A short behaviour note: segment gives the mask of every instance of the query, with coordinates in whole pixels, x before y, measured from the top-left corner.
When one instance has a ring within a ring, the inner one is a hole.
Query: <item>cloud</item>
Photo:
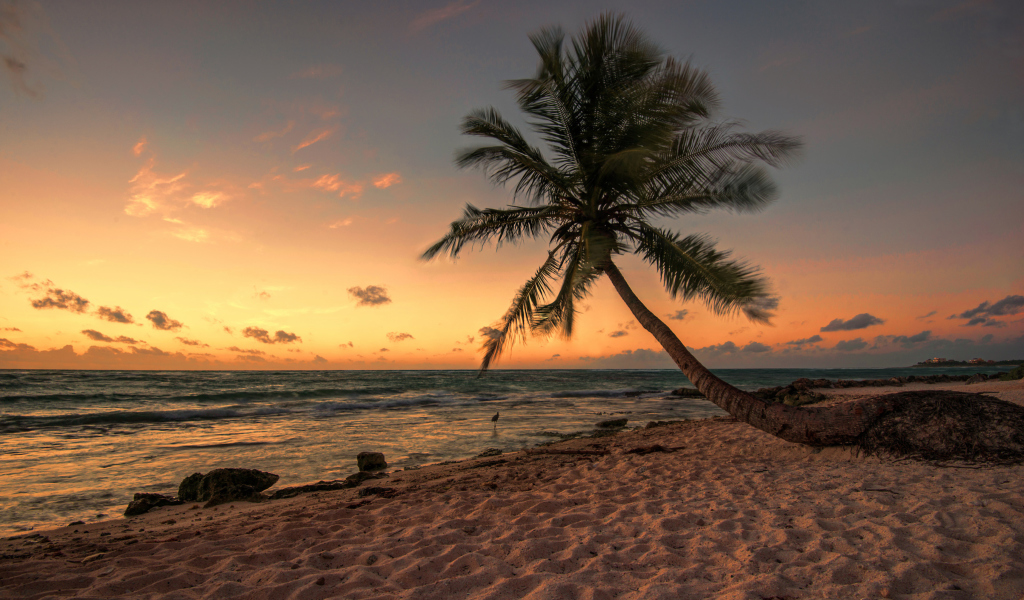
[[[236,346],[226,348],[226,350],[231,351],[242,354],[257,356],[266,354],[266,352],[259,350],[251,349],[243,349]]]
[[[294,120],[289,120],[281,129],[266,131],[252,138],[254,142],[266,142],[284,136],[292,130],[296,124]]]
[[[132,315],[119,306],[113,308],[102,306],[96,310],[96,316],[107,321],[119,323],[130,324],[134,322]]]
[[[635,350],[625,350],[619,353],[600,357],[583,356],[578,359],[590,368],[671,368],[674,364],[664,350],[637,349]]]
[[[98,341],[110,343],[122,343],[132,345],[142,343],[137,340],[126,336],[120,336],[116,338],[112,338],[96,330],[87,329],[80,332],[94,341]]]
[[[46,296],[40,299],[31,301],[31,305],[37,309],[47,309],[54,308],[66,310],[77,313],[85,313],[90,302],[77,294],[68,290],[66,291],[62,289],[49,287],[46,291]]]
[[[845,352],[861,350],[867,347],[869,344],[859,337],[851,340],[837,342],[833,349]]]
[[[268,300],[271,298],[271,294],[265,290],[257,291],[254,290],[254,297],[259,300]]]
[[[145,135],[143,135],[132,148],[132,152],[136,157],[140,156],[145,151],[147,144],[147,140]]]
[[[6,327],[1,329],[4,331],[19,332],[23,331],[16,327]]]
[[[884,320],[867,313],[861,313],[846,321],[840,318],[836,318],[827,325],[819,330],[823,332],[848,331],[863,329],[870,326],[884,323]]]
[[[753,341],[745,345],[741,350],[742,352],[757,353],[771,352],[771,347],[755,341]]]
[[[409,339],[415,339],[411,334],[407,333],[391,332],[387,334],[387,338],[392,342],[400,342]]]
[[[709,356],[717,356],[725,354],[732,354],[738,351],[739,347],[731,341],[728,341],[724,343],[716,345],[711,345],[701,348],[695,349],[694,352]]]
[[[398,172],[394,172],[380,175],[373,179],[373,184],[376,188],[385,189],[393,185],[396,185],[402,183],[402,179]]]
[[[0,67],[6,74],[17,95],[22,93],[31,98],[41,98],[43,89],[40,83],[31,84],[28,75],[37,72],[37,65],[43,65],[44,71],[59,75],[59,69],[56,62],[43,54],[38,39],[44,34],[51,38],[55,46],[63,46],[49,25],[41,4],[37,2],[0,2]]]
[[[312,360],[313,363],[320,364],[325,364],[329,362],[328,360],[323,357],[319,355],[315,355],[313,359]]]
[[[365,288],[357,287],[348,288],[347,292],[358,300],[357,306],[376,306],[391,303],[392,299],[388,296],[386,288],[381,286],[370,285]]]
[[[334,134],[334,129],[325,129],[323,130],[313,132],[308,135],[297,145],[293,148],[292,152],[294,153],[298,151],[330,138]]]
[[[383,347],[377,352],[379,352],[383,353],[384,352],[388,352],[391,350],[387,349],[389,348]]]
[[[456,0],[443,7],[426,11],[416,18],[410,25],[410,29],[415,32],[431,27],[443,21],[451,19],[473,8],[479,4],[479,0],[468,2],[464,0]]]
[[[667,315],[667,319],[674,320],[682,321],[686,319],[689,314],[689,310],[683,309],[677,311],[674,313]]]
[[[927,319],[937,314],[937,310],[933,310],[928,313],[924,315],[916,317],[917,320],[922,320]]]
[[[174,331],[181,329],[183,327],[183,323],[170,318],[166,313],[156,310],[152,310],[146,315],[146,319],[151,321],[154,328],[159,330]]]
[[[872,349],[877,349],[885,345],[895,344],[905,348],[913,348],[925,343],[933,340],[931,330],[926,330],[912,336],[907,336],[903,335],[899,336],[885,335],[875,337],[875,343]]]
[[[312,182],[311,187],[332,192],[338,192],[339,197],[344,197],[349,194],[355,199],[360,197],[364,188],[361,183],[348,181],[341,179],[338,173],[333,175],[324,175]]]
[[[627,336],[629,335],[627,331],[621,330],[617,330],[606,334],[609,336],[607,337],[615,338]]]
[[[35,348],[27,344],[21,344],[12,342],[5,338],[0,338],[0,349],[7,351],[22,350],[34,351]]]
[[[229,199],[225,193],[212,191],[201,191],[194,194],[191,198],[192,203],[203,208],[213,208]]]
[[[264,329],[250,326],[245,328],[242,332],[243,336],[255,339],[266,344],[288,343],[301,342],[301,338],[298,335],[279,330],[271,337],[268,331]]]
[[[183,344],[190,346],[205,347],[209,347],[209,344],[203,343],[200,341],[182,337],[174,338]]]
[[[336,221],[328,225],[329,228],[334,229],[351,225],[353,222],[353,218],[347,218],[340,220]]]
[[[1011,316],[1024,312],[1024,296],[1018,295],[1009,295],[993,304],[987,301],[983,302],[976,307],[965,311],[957,315],[953,315],[948,319],[969,319],[965,326],[971,326],[980,325],[988,327],[1005,327],[1006,323],[992,318],[999,316]]]
[[[123,212],[131,216],[142,217],[164,209],[168,203],[180,196],[188,186],[184,179],[188,172],[183,171],[175,175],[164,175],[154,172],[155,159],[150,158],[130,181],[130,195]]]
[[[91,330],[87,329],[80,332],[85,335],[91,339],[95,341],[110,342],[114,342],[113,338],[111,338],[95,330]]]
[[[817,334],[811,337],[797,340],[793,340],[785,343],[785,345],[794,346],[800,348],[805,345],[809,345],[816,344],[823,341],[823,338]]]
[[[296,79],[326,79],[336,77],[342,74],[343,69],[340,65],[324,64],[314,65],[300,71],[293,73],[289,78]]]

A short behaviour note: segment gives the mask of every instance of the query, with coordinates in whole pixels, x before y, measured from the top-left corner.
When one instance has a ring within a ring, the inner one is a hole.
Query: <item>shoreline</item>
[[[318,598],[341,595],[364,598],[549,597],[887,598],[1021,598],[1024,582],[1024,465],[962,468],[861,456],[847,448],[815,449],[786,443],[725,416],[624,432],[604,437],[572,439],[530,450],[400,471],[352,489],[320,492],[260,504],[234,503],[212,508],[164,507],[137,517],[59,528],[0,540],[0,597],[93,596]],[[922,384],[924,388],[985,392],[1024,405],[1024,381],[973,384]],[[910,384],[895,388],[820,389],[835,398],[909,390]]]

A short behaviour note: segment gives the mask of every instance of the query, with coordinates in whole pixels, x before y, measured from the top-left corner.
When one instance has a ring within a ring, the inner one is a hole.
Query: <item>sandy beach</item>
[[[537,449],[398,472],[354,488],[256,504],[238,503],[207,509],[192,505],[160,508],[141,516],[73,526],[0,540],[0,598],[330,598],[709,598],[765,600],[814,598],[1019,599],[1024,597],[1024,466],[939,465],[865,457],[843,447],[820,450],[788,444],[726,417],[627,431],[613,436],[572,440]],[[980,392],[1024,404],[1024,381],[919,386]],[[838,397],[914,389],[914,384],[896,388],[819,390]]]

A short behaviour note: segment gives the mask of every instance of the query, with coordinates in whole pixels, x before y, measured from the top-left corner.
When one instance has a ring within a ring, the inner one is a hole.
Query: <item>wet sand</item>
[[[259,504],[237,503],[204,510],[195,505],[160,508],[142,516],[74,526],[0,540],[0,598],[331,598],[644,598],[800,599],[805,598],[1002,598],[1018,600],[1024,596],[1024,466],[939,465],[865,457],[847,448],[812,449],[783,442],[726,417],[628,431],[604,438],[571,440],[539,449],[395,473],[353,489],[317,493]],[[922,388],[983,392],[1024,404],[1024,382],[989,382],[981,384],[921,384]],[[897,388],[853,388],[819,391],[839,397],[916,389],[910,384]]]

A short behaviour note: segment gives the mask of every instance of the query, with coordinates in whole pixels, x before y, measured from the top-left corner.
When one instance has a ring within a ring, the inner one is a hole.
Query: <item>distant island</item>
[[[944,358],[931,358],[911,366],[914,367],[957,367],[962,366],[966,367],[975,366],[984,366],[988,367],[997,366],[1015,366],[1024,364],[1024,359],[995,361],[978,358],[971,359],[967,361],[960,361]]]

